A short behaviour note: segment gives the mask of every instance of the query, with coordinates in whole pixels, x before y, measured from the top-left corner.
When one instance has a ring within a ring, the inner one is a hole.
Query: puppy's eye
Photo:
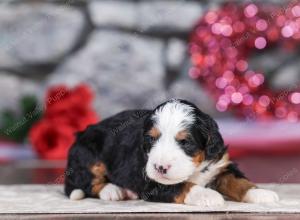
[[[179,140],[178,143],[183,146],[187,145],[189,143],[187,139],[181,139],[183,140]]]
[[[146,141],[151,142],[149,143],[153,143],[158,139],[155,137],[153,137],[149,135],[146,136]]]

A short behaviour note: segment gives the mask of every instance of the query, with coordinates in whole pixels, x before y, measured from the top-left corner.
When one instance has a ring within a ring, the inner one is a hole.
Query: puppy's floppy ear
[[[150,137],[147,134],[147,133],[153,126],[153,122],[151,118],[151,115],[149,115],[144,119],[144,123],[143,130],[141,140],[142,140],[142,144],[141,144],[143,155],[146,159],[147,158],[147,154],[148,154],[151,147],[151,143],[150,145],[148,138]]]
[[[215,159],[223,155],[226,150],[226,147],[224,146],[224,142],[219,130],[217,123],[209,116],[208,117],[207,123],[208,129],[207,139],[206,146],[206,158],[209,159]]]
[[[198,131],[202,134],[198,134],[205,140],[202,140],[203,146],[204,144],[205,157],[207,160],[216,159],[223,155],[226,150],[226,147],[224,146],[224,142],[219,130],[217,123],[208,115],[204,113],[199,110],[197,113],[197,123]]]

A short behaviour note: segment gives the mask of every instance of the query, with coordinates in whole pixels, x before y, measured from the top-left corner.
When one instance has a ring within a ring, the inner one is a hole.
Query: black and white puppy
[[[76,141],[70,150],[67,167],[67,171],[72,170],[66,178],[65,183],[65,193],[71,200],[78,200],[87,197],[94,197],[106,200],[142,199],[147,201],[177,203],[204,206],[224,205],[224,198],[233,201],[256,203],[278,202],[278,197],[276,193],[271,191],[257,188],[256,185],[247,180],[243,174],[239,171],[235,164],[230,161],[216,122],[209,116],[201,111],[193,104],[183,100],[173,99],[162,104],[153,110],[135,110],[122,112],[95,125],[89,127],[83,132],[78,134]]]

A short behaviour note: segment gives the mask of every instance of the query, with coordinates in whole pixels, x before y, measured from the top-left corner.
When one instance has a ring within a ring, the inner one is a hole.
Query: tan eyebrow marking
[[[157,129],[159,128],[153,127],[152,127],[150,131],[148,133],[150,136],[156,139],[160,137],[161,134],[159,130]]]
[[[176,136],[175,137],[176,140],[178,141],[183,140],[187,138],[189,134],[188,131],[184,130],[179,132],[178,132]]]

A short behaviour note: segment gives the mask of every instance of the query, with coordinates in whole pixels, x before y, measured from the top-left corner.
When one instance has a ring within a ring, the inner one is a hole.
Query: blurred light
[[[300,17],[300,6],[297,5],[292,8],[292,12],[293,16],[298,17]]]
[[[227,72],[226,70],[223,74],[223,76],[229,83],[234,79],[234,75],[232,71],[227,70]]]
[[[242,72],[247,70],[248,66],[248,63],[244,60],[239,60],[236,64],[236,68],[240,71]]]
[[[245,105],[251,105],[252,104],[254,99],[252,98],[254,97],[248,94],[246,94],[245,96],[244,94],[243,103]]]
[[[210,24],[214,23],[217,19],[218,17],[216,13],[212,11],[211,11],[207,13],[205,17],[205,21],[209,24]]]
[[[215,56],[211,55],[208,55],[204,57],[204,63],[208,66],[213,66],[215,63],[215,58],[216,60]]]
[[[223,100],[219,100],[216,105],[216,109],[221,112],[225,112],[227,110],[228,106],[228,104]]]
[[[287,25],[288,26],[284,26],[281,30],[282,37],[283,35],[286,39],[287,38],[291,37],[294,33],[294,31],[291,26]]]
[[[264,107],[267,107],[270,103],[270,98],[268,96],[264,95],[260,97],[259,100],[259,104]]]
[[[233,103],[238,104],[242,102],[243,100],[243,95],[239,92],[235,92],[231,95],[231,99]]]
[[[257,6],[255,4],[251,4],[249,5],[244,9],[244,13],[246,17],[251,18],[249,17],[253,17],[257,14],[258,10]]]
[[[224,77],[220,77],[218,78],[217,78],[215,83],[218,88],[222,89],[226,87],[227,85],[227,81]]]
[[[227,103],[228,104],[230,104],[231,100],[230,96],[229,96],[225,94],[224,94],[220,96],[219,99],[220,100],[221,100]]]
[[[264,114],[262,113],[266,112],[266,107],[260,105],[256,103],[255,106],[255,111],[260,114]]]
[[[237,49],[233,47],[226,48],[226,52],[225,50],[227,56],[230,58],[235,58],[236,57],[238,53]]]
[[[221,34],[222,25],[219,23],[214,23],[211,28],[212,33],[217,34],[217,35]]]
[[[222,35],[227,36],[227,37],[231,35],[233,31],[232,27],[229,25],[223,25],[221,30],[222,34]]]
[[[263,19],[260,19],[256,22],[256,26],[257,30],[261,31],[265,31],[266,30],[268,26],[267,22]]]
[[[249,86],[253,87],[257,87],[261,85],[264,81],[264,76],[261,74],[257,74],[253,75],[252,77],[250,77],[248,81],[249,85]]]
[[[259,37],[255,39],[255,47],[258,49],[264,49],[266,47],[267,43],[266,39],[263,37]]]
[[[239,89],[238,91],[243,94],[245,94],[249,92],[249,90],[248,86],[244,85],[242,85]]]
[[[295,104],[300,104],[300,93],[294,92],[296,93],[292,93],[291,98],[290,98],[292,103]]]
[[[225,94],[231,96],[235,91],[236,93],[236,91],[235,87],[231,86],[227,86],[225,89]]]

